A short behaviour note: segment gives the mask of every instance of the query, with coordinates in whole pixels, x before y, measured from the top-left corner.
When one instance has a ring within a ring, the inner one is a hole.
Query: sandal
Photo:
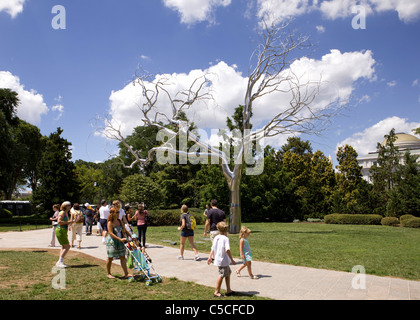
[[[237,277],[241,277],[241,275],[239,271],[236,271],[236,273]]]
[[[222,298],[225,296],[223,294],[219,293],[218,294],[214,293],[213,296],[217,298]]]

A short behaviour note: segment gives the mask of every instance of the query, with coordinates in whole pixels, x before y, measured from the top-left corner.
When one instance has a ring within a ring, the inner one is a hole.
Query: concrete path
[[[420,300],[420,281],[412,281],[388,277],[382,277],[366,275],[365,284],[365,289],[356,289],[352,287],[353,282],[357,285],[364,285],[361,281],[353,281],[358,274],[319,269],[253,261],[252,266],[255,275],[260,277],[256,280],[248,279],[246,268],[242,272],[242,277],[237,277],[235,272],[239,265],[231,266],[232,272],[231,283],[232,289],[239,292],[253,294],[278,300]],[[178,260],[179,248],[148,244],[147,252],[153,260],[153,265],[156,271],[163,277],[176,277],[180,280],[191,281],[214,288],[218,273],[217,267],[206,265],[208,254],[200,254],[200,261],[194,261],[194,255],[192,251],[185,251],[184,260]],[[24,248],[47,249],[50,242],[52,229],[45,229],[32,231],[0,233],[0,248]],[[106,258],[106,248],[101,242],[102,237],[83,235],[81,252],[105,260]],[[223,283],[222,292],[226,289]],[[60,248],[57,241],[57,249]],[[112,269],[117,270],[118,266]]]

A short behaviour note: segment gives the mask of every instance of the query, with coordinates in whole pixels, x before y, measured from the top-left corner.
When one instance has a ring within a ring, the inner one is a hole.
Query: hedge
[[[406,217],[406,218],[401,220],[401,223],[402,227],[411,228],[420,228],[420,218],[412,216],[413,217]]]
[[[378,215],[370,214],[339,214],[335,213],[337,214],[332,214],[324,216],[324,222],[327,224],[342,224],[363,225],[379,225],[381,224],[382,216]]]
[[[149,226],[180,226],[180,217],[181,213],[179,207],[178,209],[164,210],[148,210],[150,217],[148,223]],[[205,217],[203,214],[204,210],[198,209],[189,209],[189,213],[193,215],[196,219],[197,225],[204,224],[205,222]]]
[[[395,226],[399,225],[400,222],[399,222],[398,218],[394,217],[385,217],[381,220],[381,224],[385,226]]]
[[[404,214],[406,215],[402,215],[400,218],[401,223],[403,223],[405,220],[414,218],[416,217],[410,214]]]

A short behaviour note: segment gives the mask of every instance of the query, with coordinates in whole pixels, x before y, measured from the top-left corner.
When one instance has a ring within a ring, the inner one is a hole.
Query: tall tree
[[[416,216],[420,216],[420,166],[417,160],[417,156],[412,155],[407,150],[404,154],[402,164],[399,165],[396,173],[400,176],[399,182],[390,192],[389,200],[388,200],[386,208],[386,215],[398,217],[405,214],[410,214]]]
[[[395,144],[397,137],[395,133],[395,129],[392,129],[389,134],[384,136],[385,140],[383,144],[379,143],[377,144],[378,156],[377,163],[372,166],[370,170],[373,186],[372,193],[374,212],[385,216],[386,209],[386,205],[389,199],[391,189],[398,184],[400,175],[396,172],[400,161],[400,155],[399,148]]]
[[[362,177],[362,169],[357,160],[358,155],[355,149],[349,145],[347,145],[338,147],[337,158],[338,163],[336,176],[337,186],[334,192],[334,211],[342,213],[370,213],[369,202],[369,189],[370,185]]]
[[[41,134],[39,128],[20,119],[16,115],[16,110],[19,103],[19,99],[17,93],[8,89],[0,89],[0,164],[0,190],[3,191],[5,198],[10,200],[18,185],[29,185],[35,191],[38,177],[37,170],[37,164],[42,156],[41,139]]]
[[[51,206],[55,203],[60,203],[64,201],[79,202],[79,193],[80,187],[77,178],[75,164],[71,161],[72,155],[70,148],[72,144],[61,136],[63,130],[59,127],[56,132],[52,133],[47,137],[44,137],[44,150],[43,157],[39,165],[40,174],[39,185],[33,195],[33,201],[37,209],[38,213],[47,214],[51,213]]]
[[[11,152],[14,148],[14,141],[12,131],[18,124],[18,119],[16,116],[16,112],[19,101],[17,93],[9,89],[0,89],[0,190],[3,194],[4,197],[9,198],[12,182],[10,173],[13,171],[12,167],[12,157],[13,153]]]

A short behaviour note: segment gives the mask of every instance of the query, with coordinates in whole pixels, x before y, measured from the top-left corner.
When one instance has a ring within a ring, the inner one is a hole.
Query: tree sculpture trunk
[[[241,228],[241,206],[240,189],[240,185],[241,177],[239,176],[232,180],[229,186],[230,192],[230,202],[231,202],[230,206],[229,233],[234,234],[238,234]]]

